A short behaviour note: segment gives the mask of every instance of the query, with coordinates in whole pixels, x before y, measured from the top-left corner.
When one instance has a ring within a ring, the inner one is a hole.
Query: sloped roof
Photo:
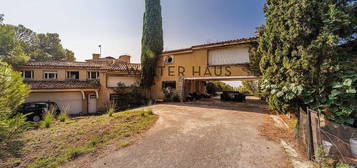
[[[254,42],[257,40],[257,37],[252,37],[248,38],[244,38],[233,40],[224,41],[212,43],[202,44],[193,46],[189,48],[186,48],[174,50],[164,51],[163,53],[164,55],[169,54],[173,54],[183,52],[190,52],[193,50],[198,49],[209,48],[220,47],[233,45],[249,43]]]
[[[100,88],[100,84],[99,81],[95,80],[91,81],[87,81],[69,80],[64,81],[46,80],[43,80],[39,81],[23,81],[27,84],[30,85],[32,90],[41,89],[95,89]]]
[[[121,63],[105,64],[101,63],[83,62],[69,62],[51,61],[47,61],[43,62],[37,61],[31,61],[23,65],[19,65],[16,67],[20,67],[22,68],[26,67],[37,68],[80,68],[93,69],[100,70],[119,71],[127,71],[128,69],[138,71],[142,70],[141,69],[141,64],[125,63],[119,62]]]

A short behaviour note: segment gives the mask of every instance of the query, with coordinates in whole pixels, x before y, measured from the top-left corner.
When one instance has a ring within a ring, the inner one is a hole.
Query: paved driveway
[[[217,101],[213,101],[190,104],[186,103],[180,104],[167,104],[155,105],[151,107],[160,117],[155,126],[148,131],[141,140],[135,144],[113,153],[108,156],[93,163],[92,167],[101,168],[107,167],[118,168],[216,168],[220,167],[249,168],[267,168],[286,167],[288,161],[284,151],[278,143],[270,141],[259,135],[257,128],[266,118],[261,110],[265,107],[260,101],[256,100],[245,103],[221,103]]]

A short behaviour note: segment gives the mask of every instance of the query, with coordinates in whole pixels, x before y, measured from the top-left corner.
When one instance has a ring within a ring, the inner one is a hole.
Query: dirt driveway
[[[268,168],[287,167],[288,160],[283,148],[276,142],[270,141],[259,135],[258,127],[266,118],[262,112],[265,105],[258,100],[251,100],[246,103],[223,103],[211,100],[192,103],[162,104],[151,106],[155,113],[159,115],[160,117],[156,125],[145,134],[143,138],[136,143],[128,147],[113,153],[108,156],[93,163],[92,167],[101,168],[105,167],[120,168],[215,168],[221,167],[226,168],[230,167],[239,168]]]

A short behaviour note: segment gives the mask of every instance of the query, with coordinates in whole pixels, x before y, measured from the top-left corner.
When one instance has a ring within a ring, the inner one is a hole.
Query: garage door
[[[69,108],[69,114],[80,114],[78,113],[82,112],[82,94],[79,92],[60,92],[62,93],[54,92],[51,92],[47,93],[30,93],[29,97],[27,98],[27,102],[42,101],[51,101],[57,103],[60,108],[67,107]]]
[[[249,48],[226,48],[222,49],[218,49],[210,50],[208,56],[209,54],[209,65],[221,65],[234,64],[249,63]]]

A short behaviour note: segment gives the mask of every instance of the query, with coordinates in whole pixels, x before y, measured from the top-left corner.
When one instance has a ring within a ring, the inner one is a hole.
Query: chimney
[[[131,56],[127,55],[121,55],[123,56],[119,56],[119,60],[127,63],[130,63]]]
[[[100,58],[100,54],[97,54],[93,53],[92,56],[93,56],[93,60],[98,60]]]

